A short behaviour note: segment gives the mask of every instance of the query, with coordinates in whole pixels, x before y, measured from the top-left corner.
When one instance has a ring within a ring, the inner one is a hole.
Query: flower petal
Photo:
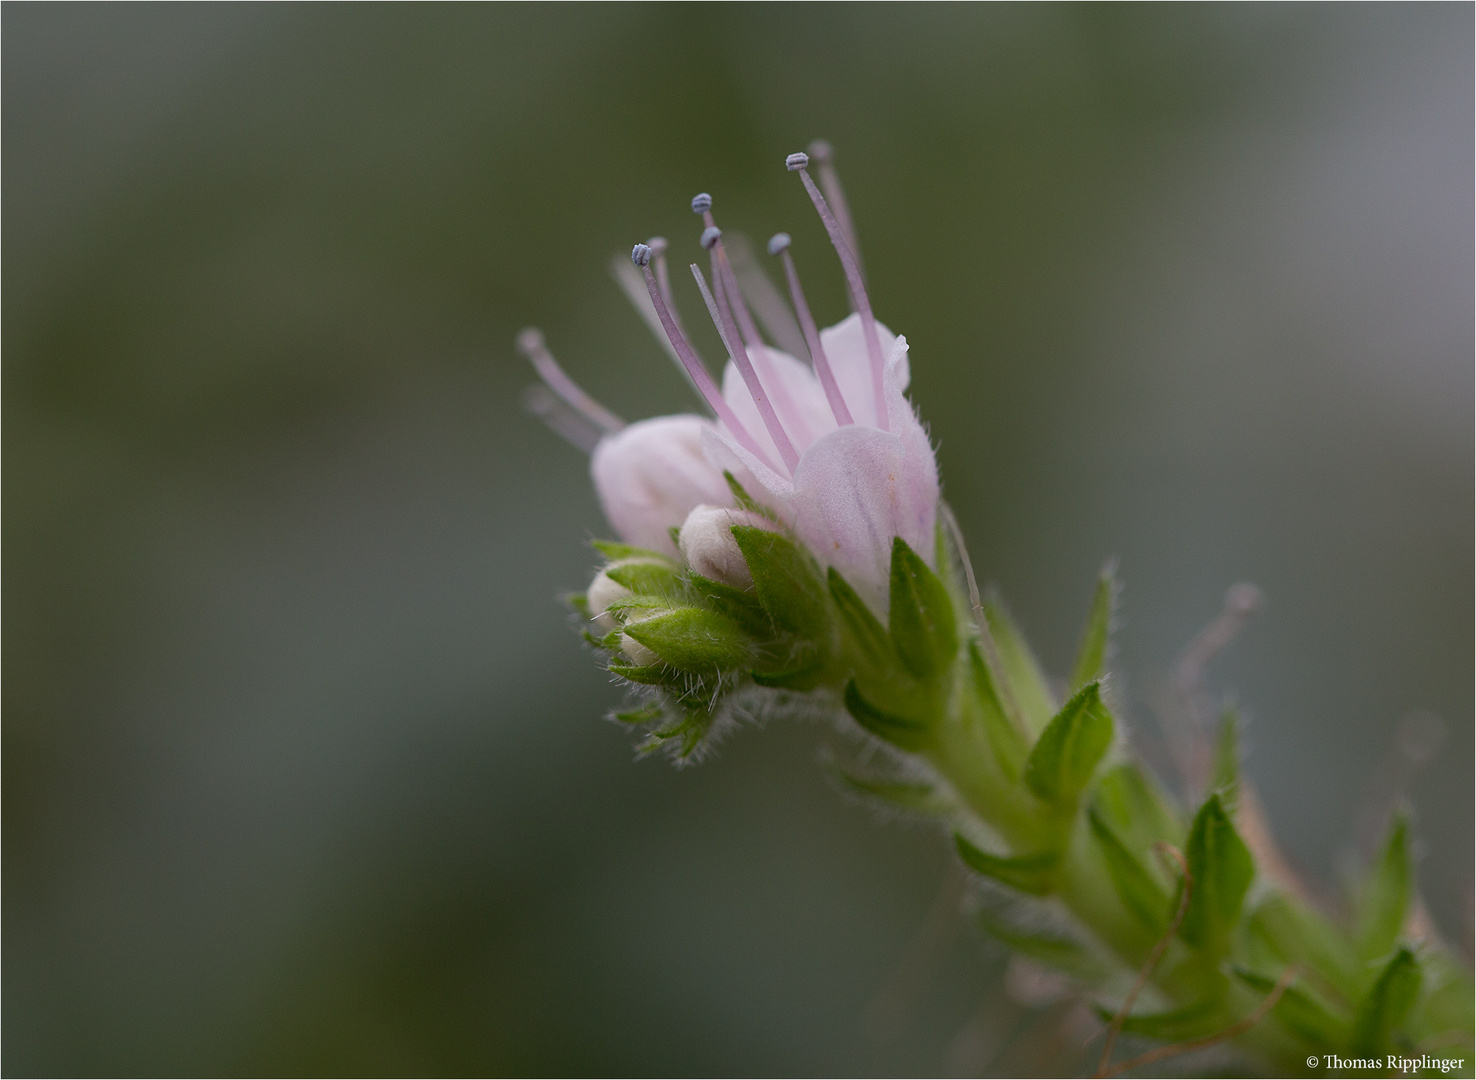
[[[869,354],[866,349],[859,315],[854,313],[839,323],[820,331],[821,343],[848,408],[857,422],[874,425],[876,421]],[[883,358],[891,356],[897,338],[885,325],[877,321],[876,328]],[[899,385],[904,391],[909,384],[910,370],[904,358],[899,375]]]
[[[836,424],[818,379],[810,367],[788,354],[766,346],[762,351],[752,350],[750,354],[760,381],[775,407],[775,411],[796,451],[800,453],[823,433],[834,428]],[[724,367],[721,395],[776,465],[781,458],[743,378],[731,359]]]
[[[668,530],[680,526],[693,508],[701,503],[731,504],[731,495],[720,469],[715,469],[703,452],[703,435],[713,430],[711,422],[694,415],[674,415],[639,421],[601,439],[591,455],[591,472],[606,518],[625,542],[669,554],[677,554]]]
[[[906,339],[898,338],[886,368],[885,389],[891,426],[890,432],[855,424],[832,431],[810,447],[797,467],[790,513],[796,533],[822,563],[836,568],[879,615],[887,612],[891,543],[899,535],[925,562],[934,563],[934,533],[939,489],[937,467],[930,441],[900,389],[898,374],[906,368]]]

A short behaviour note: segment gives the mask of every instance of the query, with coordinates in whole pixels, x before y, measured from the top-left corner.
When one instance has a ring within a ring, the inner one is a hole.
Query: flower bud
[[[631,590],[613,580],[605,569],[601,569],[597,574],[586,594],[587,605],[593,622],[606,634],[617,628],[617,620],[609,610],[611,605],[631,595]]]
[[[756,513],[741,509],[724,508],[703,504],[693,508],[681,528],[678,543],[682,556],[691,569],[701,576],[742,589],[752,587],[752,574],[731,532],[733,526],[749,526],[776,532],[775,523]]]
[[[661,663],[660,657],[652,650],[645,645],[635,640],[627,633],[623,633],[620,638],[620,648],[634,666],[644,667]],[[658,613],[650,612],[631,617],[627,622],[627,626],[632,626],[655,616]]]
[[[655,418],[634,423],[602,439],[592,454],[591,471],[606,517],[626,542],[658,552],[674,554],[668,530],[680,524],[693,507],[705,502],[719,502],[731,496],[721,471],[709,463],[703,453],[702,432],[712,424],[696,416],[680,415]]]

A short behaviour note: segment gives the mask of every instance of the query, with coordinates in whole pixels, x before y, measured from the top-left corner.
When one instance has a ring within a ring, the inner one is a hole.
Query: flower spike
[[[802,290],[790,251],[791,239],[787,233],[777,233],[768,243],[769,253],[782,259],[793,305],[796,311],[812,362],[836,421],[841,426],[852,424],[853,419],[845,402],[823,348],[815,322]]]
[[[876,334],[875,321],[858,264],[842,230],[824,197],[807,171],[810,159],[807,153],[795,153],[786,157],[786,167],[791,171],[798,172],[840,258],[862,326],[864,343],[870,361],[877,426],[885,431],[889,427],[884,396],[884,361]]]

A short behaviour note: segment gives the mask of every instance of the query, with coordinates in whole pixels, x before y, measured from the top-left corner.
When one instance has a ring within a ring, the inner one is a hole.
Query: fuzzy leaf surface
[[[756,595],[777,628],[804,639],[817,642],[823,641],[828,633],[827,589],[812,559],[789,538],[766,529],[737,525],[730,530],[747,563],[754,580]]]
[[[894,715],[874,706],[864,698],[853,678],[847,684],[844,696],[845,707],[850,714],[862,727],[875,736],[904,750],[915,751],[923,749],[929,741],[930,733],[927,725],[918,721]]]
[[[1422,981],[1421,963],[1409,948],[1401,948],[1390,959],[1356,1010],[1350,1049],[1355,1055],[1377,1055],[1392,1047],[1394,1036],[1403,1025],[1419,994]]]
[[[1010,696],[1017,702],[1033,734],[1043,730],[1058,710],[1040,665],[1004,605],[996,597],[990,597],[983,605],[986,620],[995,643],[1002,668],[1000,675],[1008,685]]]
[[[964,863],[980,874],[1025,893],[1037,896],[1047,895],[1053,890],[1055,871],[1059,863],[1059,855],[1050,853],[1013,857],[996,856],[980,849],[960,834],[954,833],[955,847]]]
[[[1103,676],[1110,639],[1114,605],[1117,588],[1114,570],[1109,564],[1101,573],[1096,584],[1069,686],[1076,689]]]
[[[1224,954],[1230,934],[1238,919],[1245,895],[1254,875],[1254,861],[1248,849],[1237,833],[1217,795],[1211,795],[1197,814],[1188,839],[1185,853],[1192,879],[1191,896],[1179,934],[1185,941],[1208,953],[1218,956]]]
[[[983,719],[985,734],[996,761],[1005,777],[1012,782],[1018,779],[1028,755],[1028,748],[1021,733],[1010,720],[999,697],[993,676],[976,643],[971,641],[969,645],[970,670]]]
[[[1100,698],[1099,683],[1093,682],[1078,691],[1042,732],[1026,763],[1024,774],[1026,784],[1040,799],[1061,809],[1072,809],[1111,743],[1113,735],[1113,719]]]
[[[718,671],[745,664],[751,656],[750,640],[734,622],[715,612],[693,607],[672,608],[666,613],[627,624],[623,633],[651,650],[666,663],[683,671],[698,672]]]
[[[1170,899],[1134,852],[1130,850],[1097,808],[1093,805],[1087,813],[1093,839],[1106,864],[1115,888],[1124,905],[1148,931],[1156,935],[1162,934],[1170,917],[1169,907]]]
[[[890,631],[895,648],[905,667],[918,679],[927,679],[946,669],[952,664],[957,648],[957,627],[952,603],[945,586],[921,558],[917,556],[900,536],[893,539],[890,578]]]
[[[1409,849],[1409,832],[1407,818],[1400,812],[1392,820],[1387,838],[1372,866],[1360,892],[1357,908],[1357,939],[1360,952],[1367,960],[1387,955],[1394,946],[1404,923],[1412,888],[1412,870]]]

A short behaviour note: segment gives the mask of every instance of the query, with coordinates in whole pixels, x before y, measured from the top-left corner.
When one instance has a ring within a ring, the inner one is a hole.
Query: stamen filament
[[[884,392],[884,361],[876,334],[875,321],[858,264],[840,226],[825,199],[808,172],[808,156],[802,153],[789,155],[785,165],[792,171],[798,171],[805,187],[839,256],[862,323],[863,337],[871,367],[877,426],[882,430],[888,430],[888,425]]]
[[[698,266],[694,263],[690,267],[727,348],[788,471],[792,476],[798,463],[798,455],[780,422],[744,347],[733,321],[720,278],[714,278],[718,291],[716,298],[709,289]]]
[[[795,432],[808,442],[813,438],[814,433],[793,400],[784,381],[772,362],[766,346],[761,340],[756,342],[745,336],[745,340],[756,369],[770,390],[770,396],[787,429]],[[721,238],[721,231],[714,228],[715,235],[712,246],[712,271],[714,288],[720,300],[726,299],[731,305],[736,296],[735,313],[742,310],[741,289]]]
[[[826,139],[816,139],[807,148],[811,161],[818,166],[819,184],[832,208],[838,223],[855,259],[858,271],[865,281],[864,266],[852,217],[834,163],[834,149]]]
[[[796,268],[789,250],[791,240],[787,234],[780,233],[770,240],[769,251],[778,253],[783,263],[791,297],[815,370],[837,423],[841,426],[852,424],[853,420],[823,349],[816,324],[801,287]]]
[[[545,384],[535,383],[528,387],[523,396],[524,407],[543,422],[550,430],[587,455],[592,453],[604,435],[599,429],[557,396]]]
[[[735,280],[731,288],[727,289],[731,296],[737,323],[744,342],[749,350],[758,350],[764,345]],[[710,194],[702,193],[692,199],[692,210],[703,218],[704,226],[702,247],[714,247],[714,259],[718,257],[716,252],[721,250],[721,230],[717,228],[711,209],[712,201]],[[712,270],[715,289],[719,284],[719,269],[715,264]],[[726,255],[721,257],[726,263]]]
[[[607,433],[619,432],[626,423],[615,414],[598,403],[565,373],[547,348],[541,331],[535,328],[526,328],[516,338],[517,347],[532,364],[542,380],[560,399],[595,426]]]
[[[772,466],[767,456],[721,395],[704,366],[674,321],[650,266],[650,248],[637,244],[632,253],[632,260],[642,270],[653,305],[666,333],[689,375],[706,402],[742,445],[767,465]]]
[[[651,249],[655,275],[662,294],[674,321],[680,329],[684,329],[679,313],[676,307],[668,273],[666,254],[668,242],[663,236],[650,238],[646,245]]]

